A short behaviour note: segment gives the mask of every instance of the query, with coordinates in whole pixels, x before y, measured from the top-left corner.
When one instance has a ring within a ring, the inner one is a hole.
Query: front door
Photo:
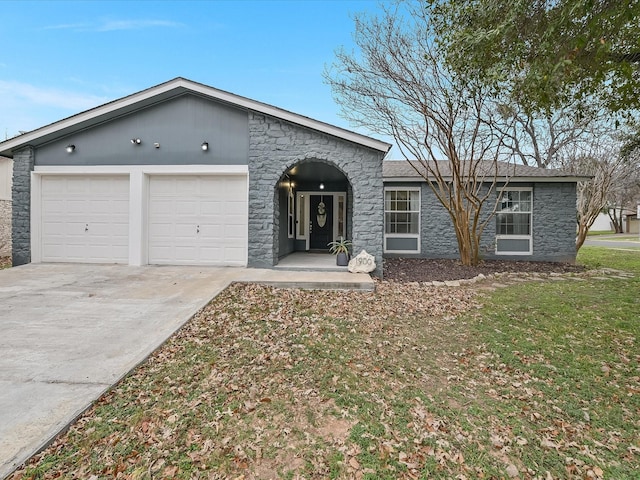
[[[327,251],[329,242],[333,241],[333,195],[316,195],[310,195],[310,229],[309,248],[312,250],[320,250]]]

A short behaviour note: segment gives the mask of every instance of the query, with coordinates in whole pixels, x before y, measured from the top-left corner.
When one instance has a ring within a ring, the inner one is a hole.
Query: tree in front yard
[[[508,94],[529,112],[553,110],[577,103],[588,106],[595,103],[604,111],[631,119],[640,107],[640,5],[640,0],[435,0],[429,2],[438,25],[438,37],[446,49],[448,61],[459,75],[479,80],[485,85]]]
[[[621,164],[618,179],[612,186],[609,192],[608,199],[608,206],[607,211],[614,227],[615,233],[623,233],[623,216],[626,211],[632,211],[636,209],[636,205],[640,203],[640,135],[636,132],[624,138],[624,143],[620,150],[620,158]]]
[[[507,134],[507,138],[517,158],[524,163],[546,168],[559,166],[557,162],[571,159],[575,164],[567,167],[578,174],[592,174],[593,181],[581,184],[578,189],[579,230],[577,245],[581,245],[589,225],[598,213],[597,206],[607,199],[612,212],[619,212],[614,221],[620,223],[619,209],[628,199],[633,176],[621,174],[622,163],[615,147],[607,152],[599,150],[595,156],[589,151],[591,139],[610,136],[620,125],[634,126],[640,105],[640,0],[599,1],[589,0],[433,0],[429,5],[437,26],[437,38],[446,55],[448,64],[460,76],[480,83],[493,94],[515,120]],[[607,189],[595,192],[594,187]],[[619,178],[607,180],[613,175]]]
[[[589,230],[601,212],[624,207],[623,203],[617,203],[620,199],[618,192],[629,192],[628,185],[638,185],[638,164],[636,158],[625,155],[619,138],[607,136],[603,136],[593,139],[590,150],[576,148],[566,154],[563,158],[561,166],[566,170],[581,175],[588,175],[592,176],[591,180],[578,182],[577,218],[578,230],[575,247],[579,250],[582,246]]]
[[[356,15],[354,39],[359,51],[351,52],[341,49],[336,52],[336,61],[325,73],[325,79],[332,88],[343,115],[353,124],[383,135],[393,137],[403,156],[425,180],[450,217],[456,236],[461,262],[466,265],[476,265],[480,260],[480,240],[484,229],[490,221],[500,195],[496,195],[499,161],[504,159],[504,135],[491,127],[492,118],[496,113],[483,88],[471,82],[461,82],[444,61],[443,52],[435,41],[435,34],[427,3],[401,3],[385,9],[380,16]]]

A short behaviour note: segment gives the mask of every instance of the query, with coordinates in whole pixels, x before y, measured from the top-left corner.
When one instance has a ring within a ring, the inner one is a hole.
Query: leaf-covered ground
[[[454,288],[380,282],[375,293],[281,290],[253,285],[234,285],[218,297],[144,364],[115,387],[64,434],[12,478],[201,478],[205,479],[336,478],[512,478],[535,479],[566,478],[636,478],[640,455],[637,433],[640,428],[639,278],[635,275],[614,272],[509,282],[493,291],[490,284]]]
[[[0,256],[0,270],[6,268],[10,268],[12,264],[11,259],[11,257],[7,256]]]

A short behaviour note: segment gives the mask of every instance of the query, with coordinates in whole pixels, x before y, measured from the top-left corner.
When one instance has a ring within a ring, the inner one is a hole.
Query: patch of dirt
[[[344,419],[338,419],[325,416],[323,425],[317,429],[320,436],[328,440],[339,440],[343,442],[346,440],[349,432],[354,425],[354,422]]]
[[[388,281],[403,282],[425,282],[470,279],[480,274],[508,273],[576,273],[585,271],[585,267],[575,264],[551,262],[539,262],[496,260],[486,260],[475,266],[464,266],[458,260],[448,259],[387,258],[384,262],[384,279]]]

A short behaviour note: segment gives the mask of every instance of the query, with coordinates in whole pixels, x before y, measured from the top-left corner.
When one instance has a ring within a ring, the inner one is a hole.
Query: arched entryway
[[[279,260],[295,252],[328,253],[328,243],[341,237],[351,238],[352,230],[352,189],[349,181],[345,174],[333,164],[323,161],[305,161],[296,164],[286,170],[280,178],[276,186],[275,199],[275,209],[276,217],[274,242]]]

